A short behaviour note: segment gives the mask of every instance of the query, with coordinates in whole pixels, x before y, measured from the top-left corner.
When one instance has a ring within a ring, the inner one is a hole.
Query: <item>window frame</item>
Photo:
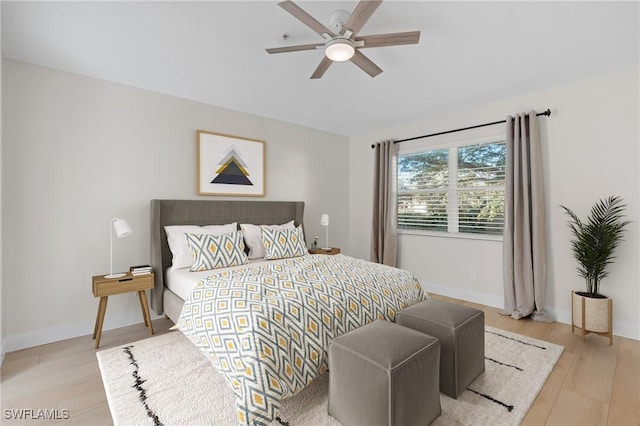
[[[503,242],[503,234],[486,234],[461,232],[452,230],[459,226],[459,210],[457,207],[453,213],[451,207],[458,204],[457,176],[458,166],[457,149],[461,147],[501,142],[506,143],[506,137],[502,134],[493,134],[493,135],[470,139],[459,140],[443,143],[414,145],[409,148],[403,149],[401,145],[398,151],[397,161],[402,156],[422,153],[430,151],[446,149],[449,149],[448,162],[448,166],[449,176],[456,176],[456,179],[449,179],[448,188],[444,191],[434,191],[437,192],[446,192],[448,198],[447,213],[448,219],[447,224],[448,232],[427,230],[399,228],[396,223],[396,232],[400,234],[447,238],[494,241],[499,242]],[[398,202],[397,197],[400,193],[397,175],[399,168],[396,163],[396,214],[397,216]],[[506,189],[506,183],[501,188],[504,192]]]

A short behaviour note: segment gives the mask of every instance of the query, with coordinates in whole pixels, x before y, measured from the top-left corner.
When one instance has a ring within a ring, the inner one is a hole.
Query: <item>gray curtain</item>
[[[397,248],[396,221],[396,189],[397,145],[391,140],[375,144],[373,211],[372,233],[371,240],[371,261],[391,266],[396,266]]]
[[[516,117],[507,116],[506,148],[507,146],[504,233],[504,278],[505,308],[501,313],[518,319],[529,316],[536,321],[552,322],[553,318],[544,310],[546,270],[545,259],[546,254],[545,235],[545,207],[543,189],[543,181],[538,120],[534,110],[527,114],[517,114]]]

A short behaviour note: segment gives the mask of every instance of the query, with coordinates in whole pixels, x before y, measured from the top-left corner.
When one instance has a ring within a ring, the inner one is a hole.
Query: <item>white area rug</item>
[[[127,345],[98,352],[97,356],[108,401],[115,425],[236,425],[234,395],[221,374],[216,371],[206,357],[177,330]],[[433,425],[517,425],[522,421],[560,356],[564,347],[486,326],[485,341],[486,371],[456,400],[441,393],[442,414]],[[328,388],[328,374],[325,374],[296,396],[284,401],[279,417],[290,426],[307,425],[340,425],[327,414]]]

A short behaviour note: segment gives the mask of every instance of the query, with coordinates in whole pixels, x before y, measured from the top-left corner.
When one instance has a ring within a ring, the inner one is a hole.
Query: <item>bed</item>
[[[257,261],[246,266],[220,269],[198,276],[198,281],[187,295],[167,288],[167,278],[174,279],[171,270],[172,256],[164,226],[177,225],[222,225],[231,223],[282,224],[293,221],[295,231],[274,230],[274,239],[279,241],[301,233],[304,211],[304,202],[169,200],[151,200],[151,262],[155,272],[155,285],[152,291],[152,308],[159,314],[164,312],[190,340],[208,356],[217,370],[223,374],[236,395],[236,410],[239,424],[250,425],[270,424],[277,416],[281,401],[299,392],[327,369],[326,353],[331,339],[376,319],[394,320],[396,312],[427,297],[416,280],[409,272],[341,255],[309,255],[302,240],[304,252],[292,257],[287,255],[277,256],[268,261]],[[263,230],[264,246],[268,247],[267,230]],[[267,258],[273,253],[267,247]]]
[[[304,202],[268,201],[220,201],[198,200],[163,200],[155,199],[150,201],[150,262],[155,272],[154,288],[151,293],[151,302],[152,308],[158,315],[165,314],[175,323],[178,319],[184,300],[165,287],[166,271],[171,265],[172,257],[164,227],[170,225],[207,225],[226,224],[231,222],[261,224],[269,224],[284,223],[294,219],[295,225],[303,225]]]

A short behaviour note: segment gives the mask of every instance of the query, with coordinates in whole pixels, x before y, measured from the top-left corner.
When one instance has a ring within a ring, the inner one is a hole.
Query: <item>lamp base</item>
[[[111,279],[120,278],[126,276],[126,273],[117,273],[113,274],[105,275],[104,278]]]

